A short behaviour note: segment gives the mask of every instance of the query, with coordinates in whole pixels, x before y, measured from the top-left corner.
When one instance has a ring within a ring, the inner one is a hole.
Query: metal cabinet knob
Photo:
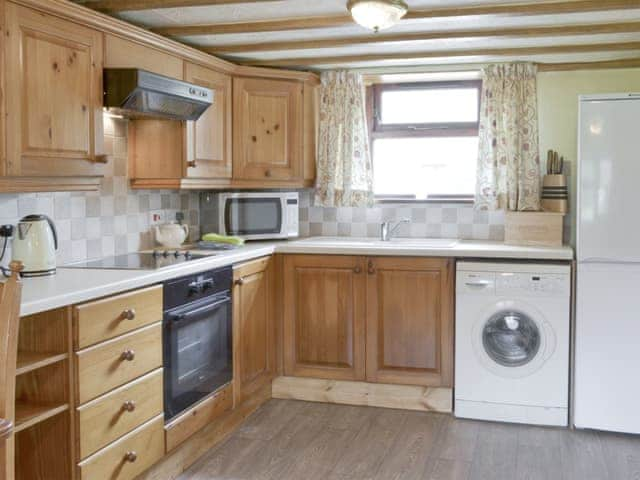
[[[368,274],[371,275],[375,273],[374,265],[372,261],[370,260],[368,263]]]
[[[270,170],[266,170],[265,173],[265,177],[271,177],[272,175],[272,171]]]
[[[125,401],[122,407],[123,410],[127,412],[134,412],[136,408],[136,405],[134,401]]]
[[[360,270],[362,269],[358,266],[354,268],[353,271],[356,274],[360,274],[362,270]]]
[[[129,349],[130,350],[125,350],[121,355],[121,359],[127,361],[133,361],[135,358],[135,353],[134,351]]]
[[[134,451],[130,451],[125,454],[124,459],[126,462],[133,463],[137,460],[137,453]]]
[[[244,278],[243,277],[239,277],[235,282],[236,285],[241,286],[245,284],[246,282]]]
[[[189,160],[191,161],[187,161],[187,167],[190,168],[194,168],[198,165],[197,164],[195,160]]]
[[[128,320],[132,320],[135,318],[136,314],[136,313],[135,309],[131,308],[124,310],[121,315],[122,318]]]

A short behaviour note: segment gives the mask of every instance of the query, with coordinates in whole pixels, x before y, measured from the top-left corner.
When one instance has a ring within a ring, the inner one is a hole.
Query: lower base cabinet
[[[233,305],[234,319],[233,335],[234,341],[234,401],[236,405],[244,401],[272,380],[276,372],[276,342],[275,302],[274,259],[270,256],[236,266],[234,270]]]
[[[372,257],[325,255],[286,255],[284,261],[284,374],[290,376],[429,386],[452,386],[453,366],[453,260],[421,257]]]

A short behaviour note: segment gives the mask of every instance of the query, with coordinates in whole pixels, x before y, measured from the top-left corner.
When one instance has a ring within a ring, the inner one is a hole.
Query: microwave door
[[[272,198],[266,197],[260,198],[228,198],[225,203],[224,210],[224,225],[226,234],[243,236],[250,239],[269,238],[273,238],[282,235],[284,220],[284,213],[281,199],[276,197]]]

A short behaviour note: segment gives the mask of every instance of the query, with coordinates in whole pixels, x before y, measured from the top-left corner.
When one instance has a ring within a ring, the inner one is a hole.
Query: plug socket
[[[6,224],[8,225],[1,225],[0,228],[0,237],[9,238],[13,236],[14,228],[14,226],[10,224]]]

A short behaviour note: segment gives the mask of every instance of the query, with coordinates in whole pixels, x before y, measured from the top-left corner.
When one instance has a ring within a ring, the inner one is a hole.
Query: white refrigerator
[[[640,93],[598,96],[581,96],[579,103],[578,198],[577,213],[577,279],[574,420],[576,427],[640,434],[640,109]]]

